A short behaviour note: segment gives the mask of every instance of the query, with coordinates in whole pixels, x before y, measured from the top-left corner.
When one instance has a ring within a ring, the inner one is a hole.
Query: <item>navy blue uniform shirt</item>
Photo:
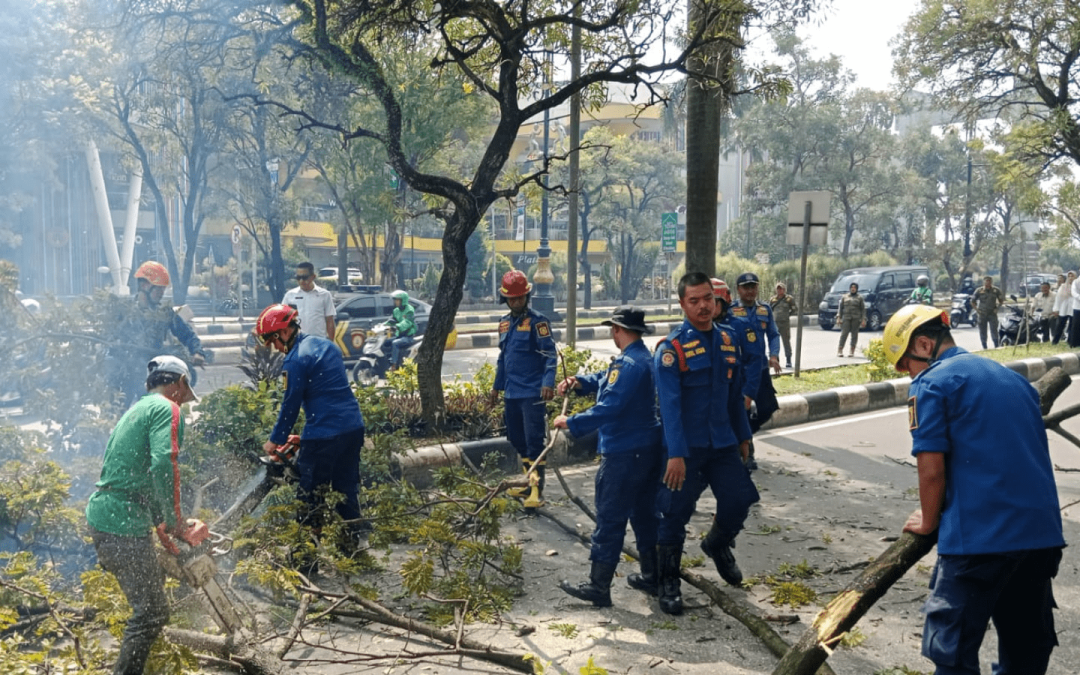
[[[540,398],[542,387],[554,388],[557,352],[547,318],[527,307],[525,311],[519,318],[507,313],[499,323],[499,355],[493,389],[503,391],[506,399]]]
[[[580,391],[587,394],[597,392],[597,400],[593,408],[567,418],[568,429],[575,436],[580,437],[599,429],[599,454],[610,454],[628,452],[643,448],[655,447],[659,450],[661,443],[660,423],[656,412],[656,392],[654,384],[652,354],[640,339],[629,344],[615,359],[607,371],[576,377]]]
[[[687,319],[658,345],[655,355],[657,391],[668,457],[688,457],[690,448],[726,448],[750,439],[751,433],[742,395],[743,371],[738,343],[731,328],[722,324],[712,324],[712,329],[704,333],[696,329]]]
[[[358,402],[350,387],[340,348],[329,340],[300,332],[283,362],[282,370],[285,392],[277,422],[270,437],[271,441],[279,445],[286,441],[302,406],[305,413],[305,423],[302,435],[303,440],[330,438],[363,427],[363,421]]]

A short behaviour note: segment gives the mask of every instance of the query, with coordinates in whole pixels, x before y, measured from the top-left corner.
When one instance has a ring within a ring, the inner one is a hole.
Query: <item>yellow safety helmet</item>
[[[912,334],[920,327],[936,320],[940,320],[944,327],[950,327],[949,316],[947,312],[928,305],[905,305],[892,316],[885,326],[883,334],[883,342],[887,360],[900,372],[906,372],[897,365],[908,349]]]

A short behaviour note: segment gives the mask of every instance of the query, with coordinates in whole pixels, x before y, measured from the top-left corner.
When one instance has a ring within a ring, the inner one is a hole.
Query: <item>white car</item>
[[[319,269],[317,275],[319,280],[327,279],[336,282],[338,281],[338,267],[334,266],[330,266]],[[363,283],[363,276],[360,270],[355,268],[347,268],[347,275],[348,283],[354,285],[358,285]]]

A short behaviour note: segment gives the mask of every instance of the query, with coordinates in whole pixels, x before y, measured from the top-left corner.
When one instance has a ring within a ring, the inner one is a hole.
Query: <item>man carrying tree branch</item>
[[[920,507],[908,520],[903,530],[924,536],[938,532],[938,561],[930,581],[931,594],[925,606],[922,654],[935,663],[937,675],[979,675],[979,648],[991,619],[1000,639],[995,675],[1043,675],[1057,641],[1052,610],[1055,606],[1051,580],[1056,576],[1064,542],[1056,486],[1037,392],[1023,377],[1000,364],[957,348],[951,336],[947,313],[926,305],[907,305],[889,320],[882,337],[887,357],[899,372],[910,372],[913,378],[909,393],[909,421],[919,478]],[[987,419],[983,411],[998,408],[1007,400],[1010,413]]]

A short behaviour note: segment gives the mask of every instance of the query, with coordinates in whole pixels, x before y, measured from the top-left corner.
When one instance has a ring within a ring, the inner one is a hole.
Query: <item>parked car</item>
[[[340,269],[336,266],[327,266],[319,269],[317,275],[318,280],[331,280],[336,283],[338,280],[338,271]],[[363,275],[359,269],[349,267],[346,271],[348,282],[350,284],[361,284],[363,281]]]
[[[1031,273],[1025,276],[1023,284],[1021,285],[1020,294],[1021,297],[1030,297],[1038,293],[1042,283],[1049,283],[1052,290],[1057,287],[1057,274],[1048,273]]]
[[[922,274],[932,278],[927,267],[919,266],[898,266],[896,267],[870,267],[849,269],[841,272],[831,288],[819,305],[819,325],[822,330],[830,330],[835,326],[840,297],[848,292],[852,283],[858,283],[859,293],[865,298],[867,329],[879,330],[898,309],[907,303],[916,285],[917,278]]]
[[[388,292],[342,292],[335,295],[336,318],[337,326],[334,340],[343,348],[346,362],[355,361],[361,356],[364,342],[371,334],[373,328],[391,318],[395,303]],[[422,336],[426,330],[431,309],[429,304],[410,297],[409,301],[415,310],[414,319],[417,325],[417,337]],[[447,339],[447,347],[451,348],[456,342],[456,327]]]

